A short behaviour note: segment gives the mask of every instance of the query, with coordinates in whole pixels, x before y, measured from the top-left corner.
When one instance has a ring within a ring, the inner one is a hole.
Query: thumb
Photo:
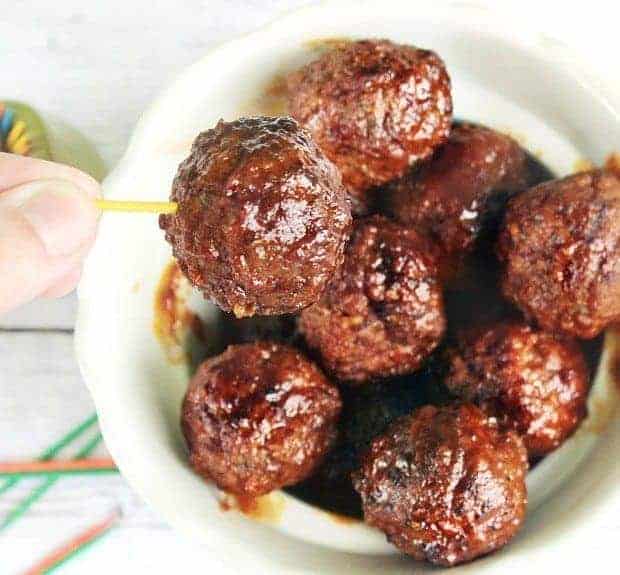
[[[94,239],[97,219],[97,211],[88,193],[70,181],[49,179],[20,185],[4,191],[0,195],[0,314],[40,295],[57,295],[72,288],[77,281],[80,266]]]

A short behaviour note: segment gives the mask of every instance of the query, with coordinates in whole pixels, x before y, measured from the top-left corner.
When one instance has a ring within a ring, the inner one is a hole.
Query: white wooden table
[[[137,117],[161,88],[186,66],[201,57],[212,45],[259,26],[284,11],[308,3],[304,0],[262,0],[230,2],[223,0],[172,2],[111,0],[87,3],[79,0],[48,2],[3,0],[0,21],[0,64],[2,75],[0,98],[21,99],[38,107],[70,152],[81,146],[76,130],[91,142],[109,168],[120,158]],[[192,567],[223,574],[217,558],[209,557],[194,545],[181,540],[144,505],[119,476],[63,479],[31,510],[27,517],[0,535],[0,575],[19,573],[46,552],[119,506],[124,512],[120,527],[79,558],[63,567],[65,573],[166,573]],[[72,335],[76,297],[70,296],[57,302],[37,302],[0,319],[0,460],[33,457],[95,409],[84,387],[73,356]],[[617,61],[595,59],[614,38],[616,59],[618,53],[617,18],[603,17],[606,1],[589,1],[587,14],[580,5],[573,8],[567,3],[518,1],[493,3],[535,13],[549,33],[573,43],[602,70],[618,75]],[[0,498],[0,516],[29,491],[38,482],[29,481]]]

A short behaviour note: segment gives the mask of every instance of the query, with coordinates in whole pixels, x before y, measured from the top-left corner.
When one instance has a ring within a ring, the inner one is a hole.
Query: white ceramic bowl
[[[599,162],[615,147],[620,148],[620,97],[612,88],[590,78],[565,49],[533,31],[529,22],[516,22],[469,5],[387,0],[380,2],[333,2],[295,12],[259,31],[219,47],[189,69],[155,102],[139,123],[124,158],[105,182],[106,196],[114,199],[166,200],[176,168],[198,132],[214,125],[219,118],[231,119],[272,105],[262,95],[276,76],[313,56],[310,40],[332,37],[384,37],[434,49],[446,60],[454,85],[455,115],[509,131],[560,175],[572,172],[577,161],[586,158]],[[179,423],[180,404],[189,376],[185,365],[170,363],[153,331],[153,304],[157,283],[172,255],[153,216],[113,214],[103,217],[95,248],[86,266],[79,292],[80,306],[75,340],[81,368],[96,403],[104,436],[111,452],[127,480],[173,527],[202,542],[240,572],[279,573],[364,573],[374,569],[389,573],[421,572],[429,568],[398,556],[379,533],[360,523],[341,523],[330,515],[279,492],[267,500],[274,513],[254,520],[234,511],[221,511],[216,490],[203,482],[187,466]],[[611,529],[620,511],[620,471],[614,450],[620,436],[620,419],[613,417],[619,393],[608,373],[619,370],[620,345],[609,335],[590,401],[590,415],[577,434],[529,475],[530,506],[526,526],[510,547],[453,572],[522,570],[536,564],[546,572],[558,554],[575,566],[584,553],[576,542],[597,529]],[[208,317],[208,303],[200,311]]]

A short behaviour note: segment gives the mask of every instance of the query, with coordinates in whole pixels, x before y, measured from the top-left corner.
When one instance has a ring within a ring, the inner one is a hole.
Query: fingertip
[[[0,194],[0,306],[0,314],[43,294],[47,297],[60,297],[73,289],[79,278],[79,269],[95,238],[98,213],[93,201],[81,188],[72,182],[60,180],[42,180],[19,186]]]

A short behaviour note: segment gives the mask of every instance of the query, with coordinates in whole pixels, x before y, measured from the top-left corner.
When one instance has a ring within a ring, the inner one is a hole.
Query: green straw
[[[41,461],[47,461],[53,458],[63,449],[69,444],[71,443],[89,428],[97,422],[97,416],[95,412],[85,420],[85,421],[78,425],[58,441],[42,452],[38,459]],[[0,495],[6,492],[19,482],[23,476],[14,476],[6,480],[0,487]]]
[[[42,484],[32,490],[30,494],[17,504],[8,514],[0,524],[0,532],[6,529],[28,511],[32,505],[42,497],[63,475],[60,473],[51,474]],[[86,444],[76,455],[73,459],[80,459],[89,456],[97,447],[101,443],[102,439],[101,433],[97,433],[97,435]],[[7,481],[12,481],[12,478]]]

